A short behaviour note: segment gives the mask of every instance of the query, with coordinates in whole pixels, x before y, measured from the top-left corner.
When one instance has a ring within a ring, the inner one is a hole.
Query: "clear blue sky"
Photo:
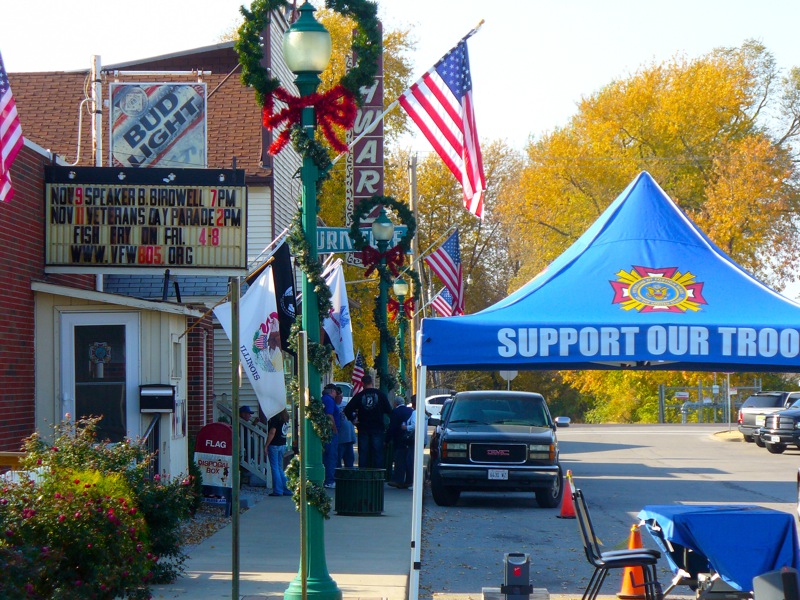
[[[800,3],[796,0],[674,0],[670,2],[625,0],[379,0],[379,14],[388,28],[410,28],[418,42],[415,75],[420,75],[482,19],[486,22],[469,43],[478,130],[483,139],[503,138],[521,150],[529,135],[537,136],[567,123],[581,97],[590,95],[615,78],[623,78],[649,62],[662,62],[680,53],[693,58],[720,46],[738,46],[749,37],[762,41],[785,70],[800,63],[796,30],[800,21]],[[32,0],[10,2],[4,7],[0,49],[9,72],[88,69],[92,55],[99,55],[104,65],[217,43],[222,34],[238,25],[240,0],[140,0],[133,2],[114,0]],[[419,151],[428,150],[427,142],[422,139],[407,142]]]

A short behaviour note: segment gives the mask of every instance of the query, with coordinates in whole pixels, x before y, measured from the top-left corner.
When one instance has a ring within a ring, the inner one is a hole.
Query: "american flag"
[[[440,316],[452,316],[453,312],[453,297],[447,288],[442,288],[442,290],[435,296],[431,302],[431,306],[435,309]]]
[[[365,373],[365,361],[359,349],[356,356],[352,374],[351,385],[352,383],[352,396],[363,390],[362,379]]]
[[[476,129],[472,95],[472,87],[466,39],[465,38],[420,79],[401,95],[398,101],[411,118],[415,122],[458,181],[462,183],[465,208],[479,218],[483,218],[483,195],[486,187],[478,135]]]
[[[23,144],[23,137],[15,103],[1,56],[0,54],[0,201],[10,201],[14,194],[11,184],[10,172],[11,166]]]
[[[464,314],[464,296],[462,270],[458,229],[439,248],[424,259],[429,268],[437,275],[452,295],[453,300],[452,305],[453,314],[458,315]]]

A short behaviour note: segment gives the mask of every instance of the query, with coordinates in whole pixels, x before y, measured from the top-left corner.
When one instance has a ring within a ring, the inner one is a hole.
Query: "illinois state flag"
[[[323,320],[323,327],[336,353],[338,365],[342,367],[354,360],[352,325],[341,258],[337,260],[322,274],[330,290],[332,306],[328,317]]]
[[[267,418],[271,418],[286,407],[286,394],[281,346],[280,329],[271,267],[267,267],[251,285],[239,303],[239,359],[257,396],[261,410]],[[227,302],[215,308],[214,313],[230,340],[232,336],[231,315],[231,303]]]

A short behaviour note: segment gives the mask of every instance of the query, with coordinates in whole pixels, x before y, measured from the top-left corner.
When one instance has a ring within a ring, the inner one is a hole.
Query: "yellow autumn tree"
[[[616,80],[580,102],[578,111],[568,124],[529,143],[519,185],[520,195],[501,199],[497,209],[511,233],[510,256],[521,264],[517,277],[509,286],[512,290],[538,273],[577,239],[640,171],[647,170],[680,207],[727,253],[755,275],[779,289],[795,277],[789,268],[800,256],[797,231],[800,209],[794,148],[800,128],[800,75],[796,69],[783,77],[770,53],[760,43],[749,41],[738,48],[719,49],[697,59],[679,58],[645,67],[626,79]],[[627,372],[564,372],[563,377],[595,404],[587,417],[594,421],[653,421],[658,383],[693,385],[699,374],[685,373],[660,374]]]

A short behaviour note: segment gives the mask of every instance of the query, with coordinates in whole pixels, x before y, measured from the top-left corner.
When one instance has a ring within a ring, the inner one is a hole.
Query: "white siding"
[[[302,162],[300,157],[290,144],[273,159],[274,191],[274,226],[276,235],[291,223],[299,207],[301,189],[299,177],[295,177]],[[282,54],[282,39],[284,31],[288,28],[288,23],[281,15],[271,20],[271,67],[272,75],[280,80],[283,86],[294,94],[298,93],[294,83],[294,74],[286,67]]]
[[[231,343],[223,329],[215,326],[214,333],[214,385],[215,403],[223,401],[223,393],[229,405],[232,399],[232,388]],[[251,409],[257,412],[258,400],[247,376],[242,371],[241,376],[242,381],[239,390],[239,403],[249,405]],[[215,421],[218,416],[215,410]]]
[[[260,256],[265,247],[273,240],[272,227],[271,193],[268,187],[248,186],[248,193],[247,260],[249,265]]]

